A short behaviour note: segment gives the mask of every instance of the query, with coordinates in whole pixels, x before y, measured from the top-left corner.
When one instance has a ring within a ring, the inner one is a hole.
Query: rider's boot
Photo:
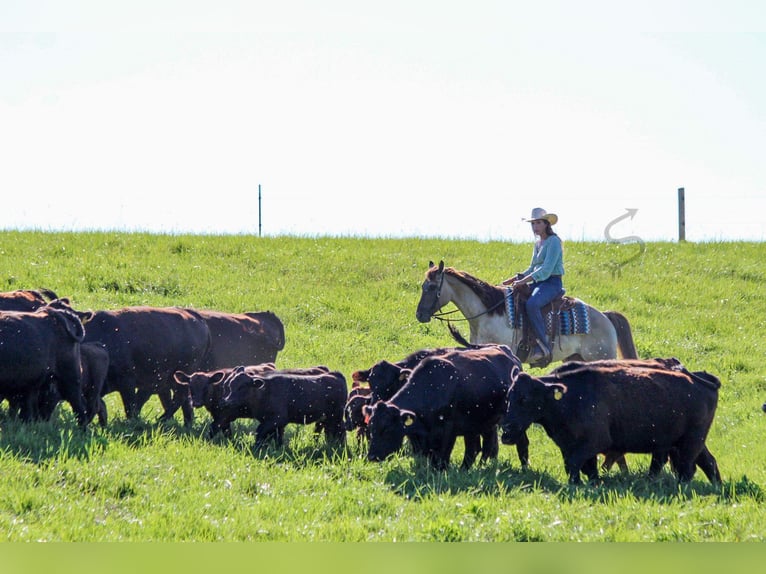
[[[538,338],[537,340],[537,344],[527,359],[532,366],[543,367],[551,362],[552,354],[549,348],[545,342]]]

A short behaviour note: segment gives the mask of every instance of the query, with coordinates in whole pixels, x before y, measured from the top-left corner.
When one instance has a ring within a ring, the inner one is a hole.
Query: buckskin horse
[[[491,285],[465,272],[445,266],[442,260],[438,266],[431,262],[425,276],[416,313],[417,320],[423,324],[435,318],[451,322],[455,319],[444,319],[445,314],[436,314],[449,303],[453,302],[470,326],[470,344],[498,343],[507,345],[525,362],[525,354],[518,349],[523,341],[523,328],[511,326],[506,307],[506,287]],[[588,332],[581,334],[556,334],[551,345],[551,361],[588,361],[622,358],[638,358],[630,326],[624,315],[614,311],[602,312],[576,299],[587,311]],[[453,337],[462,342],[454,329],[450,328]]]

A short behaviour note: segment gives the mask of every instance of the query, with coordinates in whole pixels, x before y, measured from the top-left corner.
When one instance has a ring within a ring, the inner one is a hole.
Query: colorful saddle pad
[[[560,335],[586,334],[590,333],[590,325],[589,316],[586,304],[582,301],[576,300],[575,304],[571,309],[560,311],[558,319]],[[511,288],[507,286],[505,296],[506,309],[509,326],[513,328],[522,328],[524,324],[524,313],[516,309]],[[553,311],[549,311],[544,317],[548,333],[551,333],[554,315]]]

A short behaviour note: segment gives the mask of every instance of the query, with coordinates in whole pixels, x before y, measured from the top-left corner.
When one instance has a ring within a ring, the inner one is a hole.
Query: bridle
[[[505,302],[502,298],[497,303],[486,309],[482,312],[471,317],[455,318],[451,318],[450,315],[459,312],[459,309],[455,309],[445,312],[435,312],[430,316],[433,318],[448,323],[462,321],[469,321],[487,314],[495,309]],[[436,294],[435,305],[438,304],[440,297],[444,279],[445,272],[442,270],[440,274],[440,279]]]

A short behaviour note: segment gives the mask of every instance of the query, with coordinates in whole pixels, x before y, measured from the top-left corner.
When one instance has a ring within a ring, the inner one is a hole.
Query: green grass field
[[[0,406],[0,533],[12,541],[766,541],[765,415],[760,406],[766,399],[766,298],[764,292],[766,243],[650,243],[639,258],[636,245],[565,242],[566,291],[600,309],[615,309],[629,317],[640,356],[676,356],[692,369],[711,371],[724,383],[708,446],[717,458],[725,483],[715,488],[699,472],[690,485],[679,489],[668,470],[657,480],[646,479],[647,455],[628,454],[629,474],[611,471],[598,486],[568,487],[560,452],[538,426],[530,429],[531,468],[521,472],[514,448],[502,445],[498,461],[463,472],[458,466],[463,450],[459,440],[450,470],[437,473],[405,451],[381,464],[367,463],[364,448],[350,435],[346,451],[332,450],[306,428],[288,426],[286,447],[255,451],[251,421],[237,421],[232,441],[205,439],[209,418],[201,409],[191,430],[183,427],[179,412],[175,423],[155,424],[161,409],[155,397],[145,406],[140,421],[126,421],[118,395],[107,395],[110,425],[79,431],[68,405],[61,405],[49,423],[20,424]],[[53,233],[0,231],[0,290],[48,287],[80,309],[111,309],[129,305],[188,306],[236,312],[272,310],[285,322],[287,344],[277,361],[279,367],[329,366],[347,374],[383,359],[398,360],[416,349],[454,344],[442,322],[419,324],[414,314],[428,260],[439,260],[495,284],[527,266],[532,245],[438,239],[385,239],[163,235],[112,233]]]

